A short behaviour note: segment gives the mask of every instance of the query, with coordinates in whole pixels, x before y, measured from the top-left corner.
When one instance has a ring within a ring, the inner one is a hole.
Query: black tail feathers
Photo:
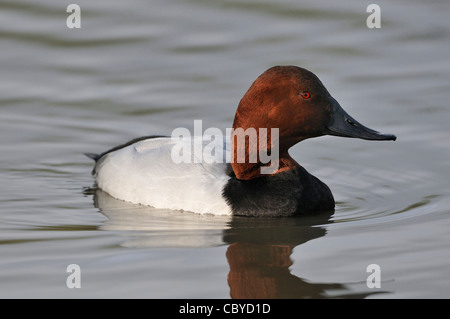
[[[101,155],[93,153],[84,153],[84,155],[92,159],[96,162],[98,161],[101,156]]]

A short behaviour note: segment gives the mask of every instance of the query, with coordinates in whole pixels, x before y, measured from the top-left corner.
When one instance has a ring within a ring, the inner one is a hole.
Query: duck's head
[[[279,128],[279,141],[280,163],[288,168],[291,160],[287,153],[288,149],[304,139],[326,135],[332,135],[344,137],[359,138],[369,140],[396,140],[395,135],[381,133],[364,126],[347,114],[339,104],[331,95],[316,75],[305,69],[294,66],[276,66],[269,69],[257,78],[240,101],[233,124],[234,129],[241,128],[245,130],[249,128]],[[248,179],[256,176],[248,173],[250,166],[233,164],[233,169],[239,179],[239,171],[246,172],[242,174],[241,179]],[[287,157],[284,164],[283,157]]]

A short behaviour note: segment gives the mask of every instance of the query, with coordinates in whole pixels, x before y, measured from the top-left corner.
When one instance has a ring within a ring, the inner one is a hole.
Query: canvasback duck
[[[316,75],[306,69],[294,66],[276,66],[267,70],[254,81],[239,103],[231,132],[223,146],[223,161],[217,161],[217,155],[203,153],[202,161],[189,153],[190,161],[174,161],[174,148],[179,153],[180,147],[190,142],[185,139],[176,139],[166,136],[148,136],[138,138],[100,154],[85,153],[96,162],[92,173],[95,177],[96,186],[115,198],[133,203],[168,209],[189,211],[202,214],[279,217],[334,210],[335,203],[333,196],[328,186],[309,173],[290,156],[287,150],[304,139],[326,135],[376,140],[396,140],[395,135],[380,133],[364,126],[349,116],[330,94]],[[205,146],[212,141],[203,137],[193,137],[200,140],[201,145]],[[244,143],[239,143],[237,132],[246,132]],[[277,154],[269,163],[266,156]],[[256,134],[252,138],[249,133],[252,128]],[[246,158],[237,158],[240,151]],[[252,143],[255,138],[264,142]],[[183,151],[190,150],[192,143]],[[262,128],[270,129],[263,132]],[[269,166],[276,169],[269,170]]]

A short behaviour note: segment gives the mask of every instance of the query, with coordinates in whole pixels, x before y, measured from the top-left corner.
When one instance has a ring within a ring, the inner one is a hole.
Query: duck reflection
[[[227,244],[226,258],[229,265],[228,283],[231,298],[243,299],[266,298],[364,298],[373,293],[364,288],[365,282],[350,289],[349,284],[333,283],[314,283],[293,275],[289,269],[293,264],[291,257],[294,248],[309,241],[326,235],[326,224],[330,224],[333,211],[316,216],[281,218],[220,217],[215,216],[207,217],[196,214],[169,212],[116,200],[100,190],[94,190],[94,204],[108,219],[107,223],[101,228],[111,230],[141,230],[137,233],[133,232],[133,238],[128,237],[122,246],[145,247],[200,247],[207,247]]]
[[[231,227],[224,232],[224,241],[229,244],[226,255],[230,268],[228,283],[230,287],[230,294],[232,298],[312,298],[325,297],[325,289],[344,289],[341,284],[323,284],[309,283],[291,273],[289,268],[293,263],[291,259],[293,248],[310,240],[324,236],[326,232],[325,227],[314,227],[328,222],[331,214],[323,214],[318,217],[267,219],[242,218],[236,217],[229,223]]]
[[[317,283],[309,282],[292,274],[289,268],[293,263],[291,257],[294,248],[308,241],[324,236],[326,232],[325,224],[330,223],[331,212],[312,217],[283,218],[279,219],[262,219],[234,217],[230,223],[230,228],[224,231],[223,240],[229,244],[226,255],[230,268],[228,279],[231,297],[239,299],[306,298],[326,298],[330,296],[328,292],[333,291],[333,298],[364,298],[371,293],[350,293],[346,285],[338,283]]]

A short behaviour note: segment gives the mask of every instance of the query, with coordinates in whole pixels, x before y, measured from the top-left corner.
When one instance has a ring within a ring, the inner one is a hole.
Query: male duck
[[[232,159],[232,163],[218,163],[204,158],[201,162],[175,163],[171,156],[173,148],[180,142],[169,137],[159,136],[150,136],[138,138],[98,155],[90,153],[85,154],[96,161],[93,173],[98,187],[115,198],[134,203],[161,208],[190,211],[202,214],[258,216],[290,216],[309,213],[333,210],[335,204],[333,196],[329,188],[317,178],[310,174],[291,157],[288,152],[289,148],[307,138],[329,135],[375,140],[396,140],[395,135],[383,134],[363,126],[346,113],[313,72],[294,66],[275,66],[266,71],[256,79],[239,103],[232,129],[265,128],[277,128],[279,132],[277,170],[269,174],[262,174],[260,169],[268,166],[257,156],[255,161],[238,161]],[[239,149],[243,150],[248,158],[259,150],[265,144],[247,142],[239,145],[231,134],[231,149],[226,147],[225,152],[234,151],[233,158]],[[271,151],[272,144],[266,142],[266,151]]]

